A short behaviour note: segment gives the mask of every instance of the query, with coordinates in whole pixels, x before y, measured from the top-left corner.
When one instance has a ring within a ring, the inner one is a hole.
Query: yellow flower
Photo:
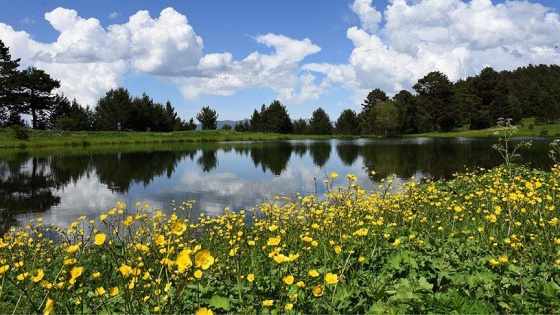
[[[54,309],[55,304],[53,299],[48,298],[45,304],[45,308],[43,314],[45,315],[49,315]]]
[[[9,265],[4,265],[0,267],[0,275],[2,275],[8,271],[10,267]]]
[[[295,284],[299,287],[297,288],[304,288],[306,286],[305,283],[306,282],[300,281],[299,281]]]
[[[71,277],[69,281],[72,284],[74,284],[76,279],[82,275],[84,268],[82,267],[76,267],[76,266],[72,268],[70,272]]]
[[[496,259],[492,258],[489,260],[490,265],[495,266],[499,265],[499,263]]]
[[[508,260],[508,257],[506,256],[499,256],[499,262],[502,264],[507,264]]]
[[[106,220],[107,216],[107,214],[102,213],[100,216],[100,220],[102,221]]]
[[[162,246],[165,245],[165,238],[164,236],[160,234],[155,237],[154,241],[158,246]]]
[[[79,245],[71,245],[73,246],[69,246],[66,250],[67,253],[73,253],[75,252],[79,249]]]
[[[317,285],[312,289],[312,293],[315,297],[319,297],[323,295],[324,291],[324,286],[322,285]]]
[[[26,278],[27,278],[28,274],[28,272],[23,272],[25,273],[22,273],[17,276],[17,280],[22,281]]]
[[[180,252],[176,259],[175,263],[178,267],[179,272],[184,272],[186,268],[191,267],[193,263],[191,259],[190,254],[192,251],[189,249],[184,249],[184,250]]]
[[[195,266],[200,267],[204,270],[208,269],[212,264],[214,264],[215,259],[214,258],[211,254],[209,250],[202,250],[195,255]]]
[[[288,275],[283,278],[283,282],[288,285],[290,285],[294,283],[294,277],[292,275]]]
[[[335,274],[328,272],[325,276],[325,282],[328,284],[336,284],[338,282],[338,278],[337,274]]]
[[[123,225],[128,226],[130,226],[133,222],[134,221],[132,216],[127,216],[127,218],[123,221]]]
[[[291,303],[287,303],[284,308],[286,309],[284,310],[292,310],[293,308],[293,304]]]
[[[207,307],[203,307],[199,309],[195,314],[196,315],[213,315],[213,311],[209,309],[205,308]]]
[[[313,269],[308,272],[308,273],[311,277],[315,278],[319,276],[320,275],[318,271],[317,273],[317,270]]]
[[[70,259],[65,259],[63,262],[64,265],[72,265],[76,263],[78,261],[74,258],[68,258]]]
[[[92,277],[94,278],[98,278],[102,275],[101,274],[100,272],[96,272],[92,274]]]
[[[94,244],[96,245],[100,245],[104,244],[104,243],[106,239],[106,234],[102,233],[99,233],[95,235],[94,240]]]
[[[246,276],[248,277],[246,277],[249,282],[253,282],[255,278],[254,274],[251,273]]]
[[[41,281],[42,280],[44,276],[44,272],[43,269],[39,269],[36,271],[36,275],[32,277],[32,281],[36,283],[37,282]]]
[[[336,172],[331,172],[329,176],[330,178],[335,179],[339,176],[338,175]]]
[[[187,226],[181,221],[183,220],[178,220],[180,221],[174,222],[171,226],[171,232],[176,235],[182,235],[182,233],[186,230]]]
[[[102,287],[98,287],[97,289],[96,287],[94,294],[95,292],[95,295],[99,296],[105,294],[106,292],[106,290]]]
[[[334,248],[335,253],[339,254],[342,250],[341,246],[339,245],[335,245]]]
[[[118,294],[119,292],[119,291],[118,287],[114,287],[110,289],[109,294],[110,296],[114,296]]]
[[[160,312],[161,308],[159,306],[155,306],[153,309],[153,311],[157,313]]]
[[[366,258],[363,256],[359,256],[358,258],[358,262],[361,263],[365,262]]]
[[[275,246],[279,244],[281,239],[281,237],[279,236],[275,237],[270,237],[268,240],[267,245],[271,246]]]
[[[262,303],[262,305],[266,307],[271,306],[275,303],[274,302],[273,300],[264,300]]]
[[[394,244],[392,245],[396,247],[400,245],[401,241],[400,239],[396,239],[393,243]]]
[[[119,267],[119,270],[124,277],[125,275],[125,277],[129,275],[132,269],[130,266],[124,264]]]
[[[197,269],[194,273],[194,277],[198,279],[200,279],[202,277],[203,273],[200,269]]]

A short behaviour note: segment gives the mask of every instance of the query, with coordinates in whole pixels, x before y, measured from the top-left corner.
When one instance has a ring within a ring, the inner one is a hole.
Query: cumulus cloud
[[[0,22],[0,36],[15,57],[21,58],[23,66],[33,65],[43,69],[61,81],[61,91],[84,104],[93,105],[107,90],[121,85],[127,72],[156,77],[177,86],[186,98],[195,98],[202,94],[231,95],[242,89],[265,88],[273,90],[282,101],[296,103],[319,98],[328,93],[333,86],[341,86],[356,93],[359,102],[370,89],[379,88],[391,94],[411,87],[417,80],[431,71],[441,71],[453,80],[477,74],[484,67],[490,66],[498,70],[509,70],[530,64],[560,64],[560,55],[555,47],[560,33],[560,18],[557,13],[544,6],[526,1],[507,1],[495,4],[489,0],[391,0],[384,9],[374,7],[371,0],[356,0],[348,7],[358,18],[359,24],[348,28],[346,35],[353,48],[345,64],[304,62],[308,56],[321,52],[321,48],[312,42],[312,38],[296,39],[273,33],[257,35],[252,38],[258,44],[271,48],[270,54],[255,51],[245,56],[234,56],[228,52],[203,54],[203,39],[198,36],[186,17],[172,8],[166,8],[153,18],[148,11],[138,11],[121,24],[103,26],[98,19],[81,17],[76,10],[58,8],[45,14],[45,18],[60,35],[53,43],[38,42],[25,32],[15,30],[10,26]]]
[[[307,39],[297,40],[274,34],[259,35],[253,38],[258,43],[273,49],[271,54],[252,53],[241,60],[235,60],[229,52],[202,55],[203,41],[189,24],[187,17],[170,8],[163,9],[157,18],[151,17],[149,11],[139,11],[130,17],[126,23],[103,27],[98,19],[80,17],[77,11],[63,8],[57,8],[45,14],[45,18],[55,30],[60,33],[56,41],[51,43],[41,43],[30,38],[29,34],[15,31],[11,26],[0,23],[0,34],[14,56],[22,57],[22,64],[31,64],[43,69],[61,81],[61,91],[82,103],[93,105],[107,90],[120,86],[127,71],[157,77],[165,81],[176,84],[186,97],[193,98],[203,94],[231,95],[240,89],[255,87],[268,87],[280,93],[286,90],[295,91],[300,83],[310,82],[308,76],[297,77],[298,65],[306,56],[319,52],[320,48]],[[300,98],[300,94],[294,92],[285,95],[293,99]],[[314,93],[302,92],[311,95],[318,97]]]
[[[361,25],[349,28],[346,35],[353,42],[354,48],[349,58],[349,62],[355,73],[352,83],[358,91],[376,88],[381,88],[393,94],[401,89],[409,89],[417,80],[431,71],[442,71],[452,80],[475,75],[484,67],[491,66],[498,70],[510,70],[533,63],[556,64],[560,62],[560,56],[553,48],[560,32],[560,19],[558,14],[541,5],[524,1],[508,1],[494,5],[491,0],[473,0],[469,1],[451,0],[424,0],[418,1],[392,0],[383,13],[384,25],[377,29],[372,26],[372,21],[379,21],[378,11],[371,6],[371,0],[356,0],[351,7],[360,18]]]

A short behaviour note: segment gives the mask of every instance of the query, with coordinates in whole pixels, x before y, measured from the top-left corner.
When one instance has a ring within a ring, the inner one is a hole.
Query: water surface
[[[292,197],[294,193],[322,195],[325,191],[323,182],[332,171],[340,174],[335,183],[341,186],[347,185],[346,174],[356,174],[360,186],[367,190],[375,190],[382,178],[396,175],[396,182],[427,177],[438,179],[451,178],[454,173],[478,167],[490,168],[504,162],[502,158],[492,147],[497,139],[480,139],[460,138],[454,139],[401,138],[391,139],[323,140],[259,142],[241,142],[75,148],[53,151],[0,151],[0,219],[4,229],[8,226],[24,223],[33,218],[42,217],[45,222],[66,225],[83,215],[92,219],[114,206],[117,201],[126,203],[133,209],[136,202],[148,204],[150,210],[161,209],[169,211],[174,200],[176,205],[187,200],[195,200],[194,216],[202,212],[212,215],[219,215],[227,208],[234,210],[247,209],[272,200],[275,195]],[[548,169],[552,163],[548,155],[548,145],[553,138],[531,138],[534,146],[521,152],[524,159],[517,161],[541,169]],[[372,170],[378,173],[374,176],[369,176]]]

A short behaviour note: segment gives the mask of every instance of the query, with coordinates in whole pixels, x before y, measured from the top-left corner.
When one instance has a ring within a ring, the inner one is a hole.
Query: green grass
[[[162,133],[152,132],[80,131],[53,131],[29,130],[29,139],[25,140],[21,140],[17,139],[13,130],[9,128],[2,128],[0,131],[0,148],[35,148],[55,146],[74,146],[78,147],[98,145],[148,144],[165,143],[200,142],[254,141],[268,141],[298,139],[328,139],[332,136],[292,135],[269,133],[255,133],[249,132],[245,133],[223,130],[187,131]]]
[[[14,131],[10,128],[0,128],[0,148],[4,149],[11,148],[37,148],[58,146],[72,147],[79,147],[99,145],[110,145],[178,143],[222,142],[239,141],[265,141],[311,139],[349,138],[370,137],[379,137],[375,135],[363,136],[317,135],[302,135],[267,133],[239,132],[224,130],[189,131],[160,133],[156,132],[128,132],[106,131],[56,131],[28,130],[29,139],[25,140],[17,139]],[[533,118],[525,118],[519,126],[515,136],[560,136],[560,124],[536,125]],[[409,135],[405,137],[429,137],[433,138],[450,137],[496,137],[496,132],[500,128],[495,127],[483,130],[469,130],[463,128],[447,133],[437,132]]]
[[[515,136],[520,137],[549,136],[560,136],[560,124],[536,124],[534,118],[524,118],[521,123],[517,125],[517,131]],[[496,137],[496,132],[503,128],[496,127],[480,130],[469,130],[466,126],[450,132],[436,132],[408,135],[405,137],[419,137],[442,138],[467,137]]]

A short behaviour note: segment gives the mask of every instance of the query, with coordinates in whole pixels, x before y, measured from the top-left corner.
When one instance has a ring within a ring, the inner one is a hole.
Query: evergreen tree
[[[205,106],[200,110],[202,111],[197,114],[196,119],[201,123],[202,127],[202,130],[213,130],[217,129],[217,121],[218,115],[215,110],[211,109],[209,106]]]
[[[132,99],[127,89],[121,88],[115,89],[117,90],[112,89],[106,93],[106,95],[99,100],[95,109],[95,125],[98,130],[120,130],[133,129],[129,122],[132,112]]]
[[[60,87],[60,82],[51,78],[45,71],[31,67],[22,71],[20,76],[19,89],[20,96],[19,96],[17,104],[17,111],[21,114],[30,114],[32,118],[32,129],[45,129],[48,122],[49,111],[52,109],[55,97],[52,93],[53,90]]]
[[[319,108],[313,112],[309,124],[310,133],[317,135],[331,135],[333,132],[333,126],[328,115],[322,108]]]
[[[397,108],[400,133],[405,134],[418,133],[418,112],[416,99],[414,95],[408,91],[402,90],[394,96],[393,99]]]
[[[429,73],[418,81],[413,87],[418,94],[419,118],[419,132],[442,131],[451,131],[454,127],[458,125],[460,112],[454,101],[453,83],[443,73],[435,71]]]
[[[355,111],[350,109],[344,109],[341,113],[335,124],[334,133],[344,135],[357,135],[361,133],[358,117]]]
[[[302,118],[300,118],[294,122],[293,123],[293,133],[296,134],[302,135],[305,134],[309,134],[309,126],[307,122]]]
[[[20,58],[13,60],[9,52],[9,48],[5,46],[3,42],[0,39],[0,126],[4,126],[8,125],[10,116],[17,98],[17,90],[19,74],[19,68]]]

